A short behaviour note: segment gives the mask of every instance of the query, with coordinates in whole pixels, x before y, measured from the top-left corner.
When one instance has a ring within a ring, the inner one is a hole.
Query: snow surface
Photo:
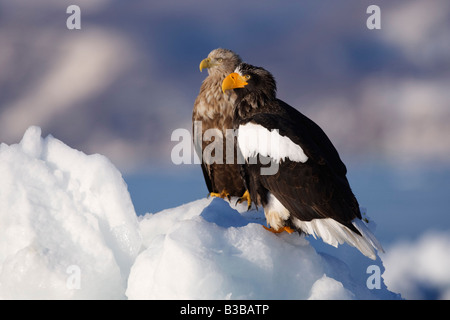
[[[261,226],[265,221],[262,210],[245,211],[245,205],[236,207],[220,199],[200,199],[172,209],[137,217],[129,193],[120,173],[108,159],[98,154],[88,155],[73,149],[51,136],[42,139],[40,127],[29,127],[20,143],[11,145],[0,144],[0,298],[7,299],[263,299],[398,299],[399,295],[389,292],[381,279],[380,289],[369,289],[367,267],[375,264],[383,273],[384,267],[379,257],[375,262],[365,257],[354,248],[342,246],[331,252],[352,252],[353,260],[341,259],[332,254],[318,251],[310,243],[310,238],[288,233],[276,235],[266,231]]]
[[[265,222],[263,211],[245,211],[245,206],[234,209],[226,202],[220,199],[201,199],[179,207],[141,217],[140,226],[143,237],[144,250],[138,257],[131,270],[126,295],[131,299],[335,299],[391,299],[397,297],[384,288],[377,290],[369,290],[366,285],[366,281],[359,282],[353,279],[349,267],[343,262],[331,256],[319,254],[304,237],[286,234],[276,235],[266,231],[260,225]],[[373,262],[358,252],[361,258],[370,264]]]
[[[50,136],[45,139],[41,139],[41,130],[37,127],[30,127],[19,144],[9,146],[0,144],[0,299],[31,298],[84,298],[88,299],[103,298],[123,298],[129,271],[141,247],[141,238],[133,205],[121,175],[108,159],[100,155],[86,155],[69,147],[60,141]],[[76,280],[71,287],[72,276],[78,274],[81,280],[78,287]]]

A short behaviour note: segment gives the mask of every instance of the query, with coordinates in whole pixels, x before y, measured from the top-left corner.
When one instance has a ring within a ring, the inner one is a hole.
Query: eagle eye
[[[245,80],[247,80],[251,79],[251,75],[247,75],[249,74],[243,76]]]
[[[223,58],[219,58],[218,57],[217,62],[222,63],[223,62]]]

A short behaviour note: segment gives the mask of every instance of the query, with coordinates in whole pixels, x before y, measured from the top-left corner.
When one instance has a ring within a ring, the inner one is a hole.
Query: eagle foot
[[[230,202],[231,198],[231,197],[229,193],[224,189],[221,193],[217,193],[213,192],[210,193],[209,196],[218,197],[223,199],[227,198]]]
[[[283,228],[276,229],[270,228],[272,227],[267,227],[263,225],[263,229],[264,228],[269,231],[276,234],[281,233],[285,231],[289,233],[290,234],[291,234],[295,231],[293,229],[287,226],[281,227]]]
[[[238,198],[238,199],[235,204],[236,206],[238,203],[240,204],[245,201],[247,201],[248,206],[247,211],[250,210],[252,202],[251,199],[250,195],[248,190],[246,190],[242,197]]]

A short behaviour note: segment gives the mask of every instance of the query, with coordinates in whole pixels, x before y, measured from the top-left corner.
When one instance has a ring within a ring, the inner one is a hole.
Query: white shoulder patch
[[[308,158],[301,147],[293,142],[290,138],[280,135],[278,129],[269,130],[263,126],[249,122],[247,124],[239,126],[238,131],[238,144],[242,154],[245,159],[256,156],[258,154],[272,158],[277,163],[288,158],[292,161],[305,163],[308,159]]]

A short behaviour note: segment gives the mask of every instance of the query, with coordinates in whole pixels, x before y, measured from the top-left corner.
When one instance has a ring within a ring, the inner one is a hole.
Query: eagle
[[[248,208],[252,207],[249,194],[245,187],[240,174],[240,166],[238,165],[235,138],[232,134],[233,104],[234,96],[232,92],[224,93],[221,88],[223,79],[233,71],[242,61],[239,55],[228,49],[219,48],[210,52],[208,56],[200,62],[199,70],[208,69],[208,75],[203,82],[198,95],[194,103],[192,118],[193,124],[193,141],[195,150],[201,160],[201,167],[209,195],[224,198],[238,197],[238,203],[247,201]],[[227,156],[232,158],[227,160]]]
[[[296,231],[321,238],[325,242],[336,247],[345,242],[357,248],[366,256],[372,259],[376,259],[375,249],[383,252],[381,245],[362,220],[359,204],[352,191],[346,176],[347,170],[336,149],[326,134],[317,124],[297,110],[276,97],[276,82],[272,74],[263,68],[241,63],[234,71],[225,78],[222,84],[222,91],[234,91],[236,95],[233,108],[233,127],[237,132],[237,144],[245,162],[241,166],[241,176],[253,202],[258,206],[263,206],[268,227],[263,227],[275,233],[286,231],[290,233]]]

